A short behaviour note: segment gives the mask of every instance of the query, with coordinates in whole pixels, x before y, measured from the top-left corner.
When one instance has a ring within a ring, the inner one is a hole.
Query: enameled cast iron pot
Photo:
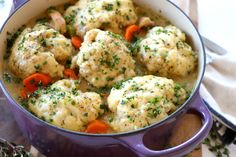
[[[49,7],[65,3],[67,0],[30,0],[24,3],[25,0],[17,0],[23,2],[11,15],[1,29],[0,38],[0,71],[1,79],[0,83],[3,91],[6,96],[13,113],[18,124],[25,137],[29,140],[31,144],[37,148],[41,152],[47,156],[52,157],[139,157],[155,157],[161,156],[168,157],[179,157],[193,150],[207,135],[212,125],[212,118],[202,99],[199,95],[199,88],[205,69],[205,56],[204,47],[198,32],[188,17],[178,8],[173,4],[167,0],[134,0],[135,3],[142,6],[147,6],[157,12],[161,11],[164,17],[168,18],[171,22],[182,30],[191,38],[194,49],[198,54],[198,77],[193,91],[189,99],[176,111],[165,119],[158,123],[139,130],[126,133],[101,135],[89,134],[70,131],[51,125],[34,116],[19,105],[6,88],[2,80],[3,68],[3,55],[5,51],[6,45],[7,32],[13,32],[32,18],[38,15],[44,11]],[[202,127],[191,139],[177,146],[166,149],[161,149],[167,144],[168,138],[176,131],[172,129],[177,123],[180,116],[188,112],[195,113],[201,117],[202,121]]]

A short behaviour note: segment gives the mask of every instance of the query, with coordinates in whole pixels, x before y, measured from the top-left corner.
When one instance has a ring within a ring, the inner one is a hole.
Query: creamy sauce
[[[11,80],[6,81],[8,79],[5,79],[5,85],[13,97],[20,103],[21,99],[19,99],[21,89],[23,89],[23,86],[21,81],[15,81],[17,80],[15,76],[12,75],[8,67],[8,60],[4,60],[4,68],[5,74],[3,75],[10,74],[11,76]],[[151,18],[158,26],[166,26],[170,24],[170,22],[159,14],[160,13],[154,13],[150,11],[150,9],[145,8],[141,8],[137,6],[135,6],[136,11],[135,9],[137,16],[138,14],[138,18],[145,16],[147,16]],[[110,88],[96,88],[89,84],[85,79],[80,76],[79,77],[79,89],[83,92],[94,91],[100,94],[102,96],[104,104],[108,103],[106,101],[107,95],[109,95]],[[195,82],[197,78],[197,69],[195,69],[195,71],[189,74],[185,77],[172,77],[172,78],[175,82],[179,83],[184,86],[187,90],[191,91],[193,88],[195,84]],[[141,63],[140,62],[136,60],[136,68],[135,70],[137,74],[137,76],[141,76],[151,74],[147,69],[145,66],[141,65]],[[42,14],[28,22],[26,25],[31,27],[35,25],[35,21],[40,18],[44,18],[47,17],[46,14]],[[109,112],[105,114],[103,114],[105,115],[99,118],[105,121],[108,122],[110,121],[111,113]],[[60,6],[56,8],[59,8],[60,12],[63,12],[63,6]],[[109,132],[113,132],[111,129]],[[143,35],[141,33],[141,35],[139,37]],[[5,78],[7,77],[6,75]]]

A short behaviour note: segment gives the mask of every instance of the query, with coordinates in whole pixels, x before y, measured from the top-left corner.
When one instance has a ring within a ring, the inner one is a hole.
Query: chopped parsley
[[[24,46],[25,40],[25,38],[26,40],[25,35],[20,42],[19,47],[18,45],[18,50],[22,50]]]
[[[176,83],[174,87],[175,95],[175,96],[177,99],[178,102],[178,99],[181,95],[180,90],[182,86],[180,84]]]
[[[33,80],[32,78],[30,81],[30,84],[34,84],[35,82],[34,78]]]
[[[53,6],[50,6],[47,10],[50,14],[51,12],[56,10],[57,9]]]
[[[103,59],[102,57],[100,60],[100,64],[102,65],[106,65],[111,68],[114,68],[118,63],[119,65],[120,59],[117,55],[113,55],[112,58],[112,60],[110,60],[107,58]]]
[[[37,87],[41,87],[43,85],[42,81],[39,81],[36,85]]]
[[[100,107],[100,109],[104,110],[104,112],[108,112],[109,111],[106,105],[105,104],[101,104]]]
[[[79,23],[83,26],[85,26],[85,23],[82,21]]]
[[[127,104],[128,101],[126,100],[121,100],[120,104],[123,105]]]
[[[72,63],[71,64],[71,60],[66,60],[65,66],[66,68],[70,68]]]
[[[43,65],[47,65],[48,63],[49,62],[45,61],[44,60]]]
[[[140,88],[138,84],[135,83],[131,85],[131,90],[134,91],[139,91],[143,89],[141,88]]]
[[[106,87],[100,87],[102,88],[98,88],[95,92],[99,93],[100,94],[109,92],[110,88]]]
[[[181,40],[177,42],[176,45],[177,49],[182,49],[186,46],[184,44]]]
[[[108,11],[112,11],[113,9],[113,4],[107,4],[103,6],[104,9]]]
[[[153,104],[158,104],[156,103],[160,102],[160,97],[156,97],[148,101],[148,103]]]
[[[12,81],[12,76],[8,73],[4,73],[3,76],[4,81],[8,83],[11,83]]]
[[[39,43],[44,47],[48,46],[47,45],[46,39],[42,38],[40,40],[39,38]]]
[[[123,87],[123,82],[126,80],[121,80],[123,81],[116,82],[113,86],[113,88],[118,89],[124,88]]]
[[[126,117],[130,120],[128,121],[134,122],[134,118],[131,116],[129,115]]]
[[[140,44],[142,40],[143,39],[138,39],[137,41],[132,44],[130,48],[131,52],[132,57],[133,56],[137,56],[138,51],[139,53],[140,48]]]
[[[113,120],[113,117],[110,117],[108,120],[109,123],[113,122],[114,118]]]
[[[148,113],[148,116],[152,118],[158,117],[156,116],[159,115],[162,111],[161,107],[159,106],[155,108],[150,110]]]
[[[159,29],[155,32],[159,35],[161,32],[162,34],[162,29]]]
[[[120,1],[118,0],[116,0],[116,3],[118,7],[121,5]]]
[[[39,71],[41,68],[40,64],[35,64],[34,67],[36,71]]]
[[[64,16],[64,18],[67,24],[74,24],[76,21],[77,12],[81,9],[78,8],[77,10],[72,10],[72,12],[68,15]]]
[[[72,36],[76,34],[76,32],[73,26],[69,25],[66,25],[67,35]]]
[[[21,26],[14,34],[12,34],[8,32],[7,33],[7,37],[8,35],[7,40],[7,49],[5,55],[4,53],[4,58],[5,60],[9,58],[11,51],[11,49],[16,40],[20,35],[22,33],[26,26],[25,25]]]
[[[175,91],[180,90],[182,86],[180,84],[176,83],[174,89]]]
[[[110,22],[104,22],[101,24],[101,28],[105,29],[106,28],[110,26]]]
[[[144,45],[144,48],[145,52],[149,51],[150,49],[151,48],[147,45]]]
[[[112,58],[112,65],[111,66],[113,67],[118,64],[119,64],[120,60],[120,59],[117,55],[113,55]]]
[[[111,77],[106,77],[107,82],[108,81],[111,81],[115,79]]]
[[[3,80],[8,83],[9,83],[13,82],[17,84],[21,83],[22,79],[17,77],[15,77],[10,74],[5,72],[3,75]]]
[[[115,33],[109,31],[108,34],[109,35],[112,37],[117,38],[115,39],[119,39],[123,41],[125,40],[118,34],[115,34]]]
[[[25,28],[27,26],[24,25],[22,26],[13,34],[12,34],[8,32],[7,33],[9,37],[7,40],[7,48],[11,48],[13,45],[15,41]]]
[[[28,107],[29,109],[28,101],[25,99],[24,99],[20,102],[21,106],[22,106],[27,109]]]

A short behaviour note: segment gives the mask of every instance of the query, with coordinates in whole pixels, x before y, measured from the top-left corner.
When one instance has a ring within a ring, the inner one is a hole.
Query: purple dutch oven
[[[145,128],[130,132],[115,134],[104,134],[100,135],[82,133],[70,131],[51,125],[34,116],[17,103],[6,88],[2,80],[3,66],[3,52],[5,51],[6,45],[7,32],[13,32],[18,28],[29,20],[42,12],[52,5],[56,5],[64,3],[68,0],[14,0],[15,10],[5,23],[1,29],[0,40],[0,67],[1,79],[0,84],[3,91],[7,98],[10,107],[20,128],[24,135],[30,142],[35,147],[42,153],[47,156],[54,157],[120,157],[157,157],[161,156],[168,157],[178,157],[184,155],[194,149],[197,145],[201,143],[210,131],[212,124],[212,117],[199,94],[199,88],[205,69],[205,56],[204,47],[200,35],[190,20],[179,8],[169,1],[165,0],[134,0],[134,2],[140,5],[144,5],[155,11],[159,11],[175,25],[185,32],[192,40],[192,44],[195,50],[198,54],[199,61],[198,62],[198,77],[192,93],[188,100],[176,111],[163,120]],[[195,135],[185,142],[177,146],[166,149],[163,147],[174,132],[173,128],[181,117],[185,113],[193,113],[199,115],[202,120],[202,127]]]

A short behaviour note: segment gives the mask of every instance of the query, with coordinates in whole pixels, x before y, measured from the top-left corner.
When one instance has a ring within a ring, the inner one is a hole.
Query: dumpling
[[[136,15],[134,6],[132,0],[92,0],[94,1],[88,0],[82,0],[80,3],[80,1],[74,6],[68,8],[65,14],[65,18],[70,28],[72,27],[75,31],[77,35],[83,37],[86,32],[92,29],[98,28],[101,29],[108,30],[115,33],[121,33],[121,29],[126,26],[133,24],[137,21],[137,15]]]
[[[52,85],[46,89],[39,89],[34,93],[34,97],[30,97],[28,101],[29,110],[38,117],[56,126],[75,131],[84,131],[88,123],[96,119],[100,115],[105,111],[101,108],[102,102],[100,95],[94,92],[86,92],[84,93],[78,90],[78,81],[64,79],[56,82]]]
[[[78,55],[73,58],[72,63],[72,67],[79,67],[80,75],[84,77],[89,83],[96,87],[100,87],[111,86],[116,82],[135,76],[135,62],[130,55],[130,51],[126,45],[127,43],[118,35],[108,31],[104,31],[97,29],[93,29],[86,33],[85,37],[79,52]]]
[[[58,78],[63,76],[63,71],[64,69],[63,64],[69,59],[70,59],[74,50],[72,45],[69,39],[67,39],[61,34],[57,31],[45,25],[40,24],[36,24],[34,28],[26,28],[17,39],[14,44],[12,48],[11,54],[9,60],[9,67],[12,72],[17,76],[21,78],[24,78],[36,72],[40,72],[45,73],[49,75],[53,78]]]
[[[192,49],[186,42],[186,38],[184,33],[180,30],[174,26],[170,26],[164,27],[156,26],[149,31],[145,38],[140,41],[139,42],[138,58],[147,68],[150,72],[157,73],[161,76],[165,76],[169,77],[176,76],[184,76],[192,72],[196,68],[196,64],[197,58],[195,53]]]
[[[173,80],[161,77],[150,75],[135,77],[122,83],[120,83],[113,87],[107,100],[109,108],[113,114],[113,118],[111,115],[112,122],[111,120],[110,125],[115,132],[125,132],[135,130],[152,124],[162,120],[169,115],[169,114],[177,109],[178,105],[180,105],[185,101],[187,97],[187,93],[180,85],[175,83]]]

